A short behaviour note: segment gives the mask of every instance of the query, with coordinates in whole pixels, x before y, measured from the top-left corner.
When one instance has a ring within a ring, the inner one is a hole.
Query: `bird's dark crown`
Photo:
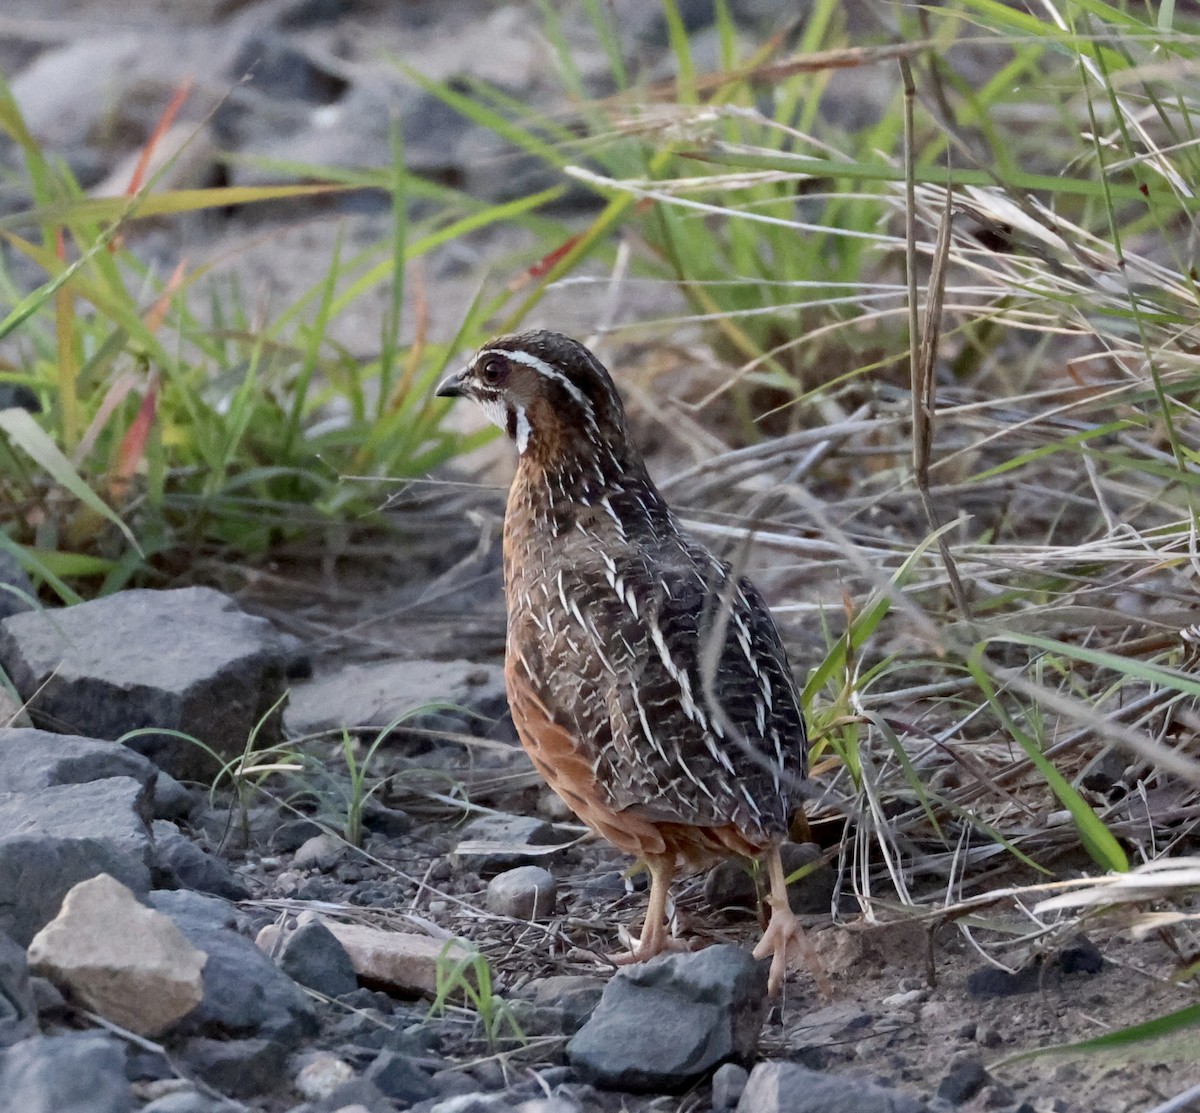
[[[483,346],[462,371],[446,380],[438,389],[438,395],[468,397],[480,404],[491,420],[509,433],[522,456],[529,454],[545,463],[569,458],[572,454],[623,451],[626,437],[624,410],[611,375],[593,354],[579,342],[551,331],[535,330],[500,337]]]

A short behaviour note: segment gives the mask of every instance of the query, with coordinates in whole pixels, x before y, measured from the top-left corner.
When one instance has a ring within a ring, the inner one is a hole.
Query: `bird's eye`
[[[508,367],[503,360],[494,357],[487,360],[480,369],[480,376],[483,382],[490,386],[495,386],[500,384],[504,378]]]

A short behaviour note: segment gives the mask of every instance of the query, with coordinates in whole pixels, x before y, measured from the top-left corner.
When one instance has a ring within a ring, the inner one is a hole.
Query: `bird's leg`
[[[667,935],[667,908],[675,867],[672,859],[656,857],[647,859],[646,864],[651,876],[649,901],[641,935],[628,952],[623,952],[608,957],[618,966],[646,960],[666,951],[687,950],[686,944]]]
[[[803,930],[790,906],[779,846],[774,846],[765,855],[770,883],[770,894],[767,901],[771,908],[771,916],[762,938],[752,953],[756,959],[772,955],[768,986],[769,995],[777,995],[786,977],[792,952],[799,952],[819,989],[825,997],[833,997],[833,989],[817,956],[810,946]]]

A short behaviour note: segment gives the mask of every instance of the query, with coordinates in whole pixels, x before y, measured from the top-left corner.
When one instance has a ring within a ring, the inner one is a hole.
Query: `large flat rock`
[[[265,620],[242,613],[231,598],[211,589],[198,587],[167,591],[131,590],[62,610],[25,612],[0,621],[0,664],[26,702],[34,723],[56,731],[114,740],[137,729],[162,728],[192,736],[223,756],[240,753],[256,724],[263,720],[285,692],[285,673],[291,654],[286,640]],[[129,740],[129,745],[178,778],[211,778],[215,764],[202,747],[172,735],[153,733]],[[258,735],[260,746],[279,739],[279,715],[273,713]]]

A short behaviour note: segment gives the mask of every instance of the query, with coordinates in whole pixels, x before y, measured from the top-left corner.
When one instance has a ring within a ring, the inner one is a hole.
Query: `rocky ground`
[[[1037,1113],[1149,1110],[1200,1080],[1200,1071],[1176,1058],[1004,1061],[1016,1052],[1088,1036],[1192,1002],[1168,981],[1178,959],[1157,938],[1137,943],[1104,928],[1012,976],[987,965],[954,923],[860,923],[826,864],[794,891],[835,992],[828,1001],[798,972],[780,1002],[764,1000],[764,968],[747,957],[758,930],[752,881],[734,864],[679,887],[678,930],[708,948],[619,972],[607,960],[644,911],[644,882],[621,856],[587,836],[540,786],[507,723],[500,667],[503,625],[494,547],[462,532],[438,541],[439,555],[396,554],[401,573],[346,572],[336,586],[284,580],[234,600],[207,589],[125,594],[49,614],[0,589],[0,666],[19,698],[1,712],[0,812],[0,1109],[85,1113],[340,1110],[505,1113],[1019,1110]],[[190,143],[169,179],[176,184],[265,181],[263,168],[239,154],[343,166],[386,166],[392,114],[402,122],[409,165],[489,199],[536,186],[539,171],[402,77],[393,58],[408,58],[434,77],[486,76],[527,101],[549,103],[557,90],[533,5],[426,0],[127,3],[122,0],[6,0],[0,15],[0,65],[33,132],[93,190],[119,193],[162,108],[185,76],[195,81],[175,139]],[[228,258],[252,301],[284,306],[325,275],[338,232],[363,244],[385,238],[389,215],[362,196],[321,209],[211,215],[143,232],[135,247],[154,265]],[[456,243],[428,265],[430,327],[447,336],[489,260],[523,246],[522,234],[504,230]],[[664,26],[654,4],[616,0],[626,51],[647,73],[668,72]],[[356,352],[377,339],[382,295],[338,319],[332,335]],[[547,304],[545,324],[588,332],[596,307],[567,288]],[[791,5],[751,0],[732,4],[749,36],[778,25]],[[569,4],[585,75],[601,92],[607,65]],[[684,4],[701,56],[716,41],[701,4]],[[20,211],[29,200],[6,178],[0,212]],[[796,864],[827,854],[808,843],[788,850]],[[0,563],[0,581],[28,591],[17,570]]]
[[[220,1110],[589,1113],[593,1111],[1019,1110],[1055,1113],[1149,1109],[1187,1086],[1187,1070],[1103,1060],[1003,1064],[1013,1052],[1090,1035],[1191,999],[1164,986],[1174,958],[1162,947],[1098,933],[1012,976],[983,963],[953,927],[911,923],[829,925],[834,871],[820,868],[793,891],[835,990],[828,1000],[798,971],[779,1002],[765,1000],[765,965],[748,958],[758,931],[751,878],[732,863],[680,887],[677,928],[704,949],[617,971],[607,960],[644,909],[644,882],[624,876],[628,861],[582,832],[539,785],[506,722],[498,662],[317,655],[213,589],[192,588],[166,592],[131,591],[53,614],[24,609],[0,622],[0,662],[39,725],[0,728],[0,1055],[3,1108],[88,1113],[216,1113]],[[356,798],[347,752],[380,792]],[[793,868],[822,854],[812,844],[788,848]],[[150,724],[176,732],[107,740]],[[345,841],[360,803],[361,847]],[[371,752],[381,729],[408,714],[406,722]],[[224,764],[186,738],[201,734]],[[348,752],[340,727],[355,728]]]

